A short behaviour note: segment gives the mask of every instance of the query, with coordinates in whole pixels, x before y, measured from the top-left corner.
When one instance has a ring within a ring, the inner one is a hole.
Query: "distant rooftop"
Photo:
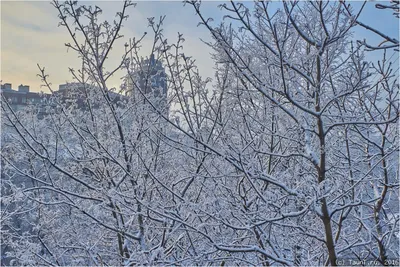
[[[12,89],[12,84],[10,83],[3,83],[5,84],[1,84],[1,91],[14,92],[24,93],[28,93],[30,88],[29,85],[24,85],[22,84],[18,86],[18,90],[16,90]]]

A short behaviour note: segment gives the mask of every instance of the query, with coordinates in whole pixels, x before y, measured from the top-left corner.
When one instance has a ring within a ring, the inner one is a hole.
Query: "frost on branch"
[[[186,10],[195,9],[197,20],[211,33],[215,74],[212,79],[202,76],[195,59],[184,50],[184,36],[178,32],[175,44],[166,39],[162,30],[165,17],[148,19],[149,32],[119,43],[121,26],[128,20],[130,2],[121,3],[121,10],[112,22],[101,22],[101,7],[80,6],[75,1],[62,3],[54,1],[61,23],[72,38],[67,45],[81,60],[81,64],[69,70],[75,81],[56,89],[50,82],[53,71],[39,66],[39,78],[51,94],[43,94],[41,103],[18,111],[2,90],[1,174],[2,178],[2,247],[7,263],[18,265],[114,265],[295,265],[301,266],[336,265],[336,259],[346,258],[373,259],[381,263],[399,257],[398,170],[398,78],[393,70],[389,50],[385,49],[379,62],[369,62],[368,51],[351,36],[358,19],[344,2],[293,2],[275,3],[262,1],[251,4],[227,3],[221,6],[221,24],[217,26],[205,13],[199,1],[186,1]],[[151,52],[146,57],[141,52],[144,38],[152,38]],[[122,53],[116,66],[108,59],[111,48]],[[116,87],[109,80],[114,75],[121,75],[121,85]]]

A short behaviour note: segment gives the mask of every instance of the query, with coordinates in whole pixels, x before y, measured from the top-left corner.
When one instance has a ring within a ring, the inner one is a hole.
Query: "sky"
[[[58,26],[57,10],[47,1],[0,1],[1,15],[1,79],[3,83],[12,83],[13,89],[17,89],[19,84],[25,84],[30,85],[31,91],[48,91],[44,88],[40,88],[41,82],[37,76],[38,70],[37,64],[45,68],[50,80],[57,90],[59,84],[72,81],[72,76],[68,71],[68,67],[79,68],[80,64],[75,52],[66,48],[64,44],[71,41],[66,29]],[[204,44],[201,40],[211,41],[210,33],[203,27],[198,27],[199,19],[190,5],[184,6],[181,1],[138,1],[136,7],[130,7],[128,12],[129,16],[122,31],[124,37],[116,43],[110,57],[110,66],[118,64],[124,48],[124,44],[129,38],[141,36],[145,32],[152,32],[147,26],[147,17],[153,17],[157,18],[162,15],[166,15],[164,26],[164,36],[171,42],[177,39],[177,32],[182,33],[185,39],[184,50],[186,54],[194,57],[202,75],[206,77],[213,77],[213,63],[210,57],[211,48]],[[374,8],[375,1],[368,3],[360,18],[363,22],[399,39],[399,20],[395,19],[391,12],[378,10]],[[122,6],[122,1],[84,1],[80,3],[87,5],[97,5],[103,9],[102,18],[111,21]],[[222,13],[217,6],[223,2],[211,1],[203,1],[202,9],[207,17],[222,18]],[[377,44],[381,41],[375,34],[360,29],[355,32],[356,37],[362,36],[367,38],[370,43]],[[143,56],[146,56],[153,37],[149,33],[143,42]],[[111,86],[119,87],[121,75],[116,75],[110,80]],[[361,2],[357,1],[350,1],[356,8],[360,6]]]
[[[40,87],[42,81],[37,77],[38,69],[37,64],[45,68],[50,80],[57,90],[59,84],[72,80],[72,76],[68,71],[68,67],[79,68],[80,63],[75,52],[66,48],[64,44],[72,41],[65,27],[58,27],[59,20],[57,16],[57,10],[47,1],[1,1],[1,79],[3,83],[12,83],[14,90],[21,84],[30,85],[32,91],[47,91]],[[204,27],[197,27],[199,20],[195,16],[194,10],[189,6],[185,6],[179,1],[153,1],[151,2],[137,2],[136,7],[130,7],[128,21],[125,21],[125,26],[122,30],[123,38],[116,42],[110,56],[110,61],[116,66],[121,58],[125,43],[129,38],[141,36],[145,32],[149,32],[143,43],[143,56],[148,56],[150,47],[154,36],[148,26],[147,17],[153,17],[158,18],[162,15],[166,15],[164,30],[164,36],[171,42],[177,40],[178,32],[183,33],[185,40],[185,53],[194,56],[204,76],[213,76],[212,62],[208,54],[212,51],[200,39],[211,40],[209,34]],[[117,1],[93,1],[85,2],[80,3],[87,5],[97,5],[103,9],[102,18],[110,21],[114,19],[115,13],[121,10],[123,2]],[[118,86],[121,76],[115,75],[111,81],[112,86]],[[207,4],[217,8],[218,2],[210,2]]]

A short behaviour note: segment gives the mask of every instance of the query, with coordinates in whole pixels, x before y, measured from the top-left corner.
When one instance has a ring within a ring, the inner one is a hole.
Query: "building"
[[[144,94],[148,100],[150,100],[157,108],[164,109],[167,104],[167,76],[164,68],[161,61],[156,59],[152,53],[149,59],[142,60],[141,65],[135,72],[133,77],[127,79],[127,95],[132,97],[136,100],[143,99],[143,103],[147,102],[143,95]],[[132,80],[136,82],[136,86],[132,84]]]
[[[154,97],[162,97],[160,98],[166,97],[167,93],[166,75],[165,70],[160,61],[156,60],[153,54],[151,54],[150,59],[143,60],[142,69],[139,73],[139,85],[142,91],[146,94],[152,93]]]
[[[6,83],[1,85],[1,94],[6,100],[14,111],[18,111],[23,109],[29,105],[44,105],[44,100],[50,96],[49,94],[40,93],[34,92],[30,92],[30,87],[27,85],[19,85],[17,90],[12,89],[12,84]],[[43,116],[44,109],[39,111],[39,116]]]
[[[62,102],[66,103],[66,107],[69,107],[73,104],[75,104],[77,108],[83,110],[87,109],[89,102],[92,106],[92,108],[97,108],[101,102],[105,103],[107,102],[103,102],[103,94],[100,88],[89,84],[75,83],[67,83],[65,84],[60,84],[58,91],[54,92],[55,95],[59,96]],[[122,106],[124,101],[128,98],[123,95],[117,93],[107,89],[107,94],[111,103]],[[91,101],[88,101],[87,97],[91,98]]]

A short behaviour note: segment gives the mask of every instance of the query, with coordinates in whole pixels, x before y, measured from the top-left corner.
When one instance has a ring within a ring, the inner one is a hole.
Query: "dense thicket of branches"
[[[223,23],[216,27],[202,13],[200,2],[187,2],[188,8],[193,8],[204,27],[210,31],[216,72],[214,79],[202,79],[193,59],[183,53],[181,34],[175,44],[169,44],[162,34],[162,20],[148,19],[154,38],[152,53],[164,66],[167,76],[168,99],[143,89],[143,74],[147,73],[145,84],[152,87],[152,65],[140,59],[140,43],[144,36],[127,42],[119,66],[108,66],[107,59],[115,40],[122,38],[120,31],[132,3],[127,1],[113,23],[99,21],[101,9],[79,5],[73,0],[61,4],[57,0],[53,4],[72,39],[66,46],[75,51],[82,60],[81,69],[70,72],[75,76],[78,96],[67,100],[55,92],[45,103],[47,116],[37,119],[37,105],[16,113],[2,97],[2,246],[12,264],[27,265],[337,265],[337,258],[374,259],[385,265],[399,258],[399,185],[398,104],[399,82],[390,57],[399,44],[397,39],[389,37],[358,20],[359,15],[346,2],[282,2],[279,10],[262,0],[251,6],[232,2],[220,6],[226,13]],[[388,45],[376,47],[353,39],[352,33],[358,25],[373,30]],[[109,88],[109,77],[121,70],[126,73],[121,89]],[[383,51],[380,62],[369,62],[367,53],[370,49]],[[54,92],[43,67],[38,74],[47,88]],[[84,100],[84,106],[78,106],[77,99]]]

